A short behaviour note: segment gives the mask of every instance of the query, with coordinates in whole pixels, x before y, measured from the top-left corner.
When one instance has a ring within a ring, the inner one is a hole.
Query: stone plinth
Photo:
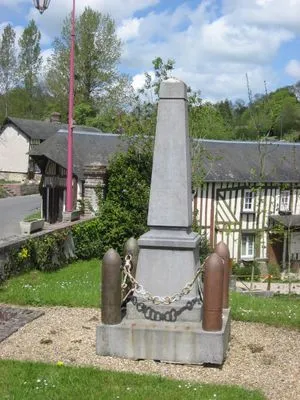
[[[97,329],[96,353],[102,355],[119,357],[138,360],[139,359],[148,359],[187,364],[201,364],[205,363],[218,364],[222,364],[226,355],[230,333],[230,319],[229,310],[224,310],[223,327],[221,331],[215,332],[209,332],[202,330],[202,323],[188,322],[159,322],[143,320],[123,320],[121,324],[117,325],[99,325]]]

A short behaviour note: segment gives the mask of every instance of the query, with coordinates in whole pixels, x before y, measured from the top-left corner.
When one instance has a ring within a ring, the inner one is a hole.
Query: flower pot
[[[43,219],[35,219],[37,220],[27,221],[20,221],[20,224],[21,234],[28,235],[32,233],[43,229],[44,224],[45,220]]]

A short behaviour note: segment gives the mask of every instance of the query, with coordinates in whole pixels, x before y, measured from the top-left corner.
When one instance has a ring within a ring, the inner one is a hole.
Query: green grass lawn
[[[156,376],[150,376],[108,371],[101,371],[91,368],[80,368],[25,362],[2,360],[0,364],[0,399],[29,400],[33,399],[70,400],[82,399],[91,400],[110,400],[117,399],[124,400],[128,399],[145,400],[161,399],[166,400],[175,400],[179,399],[186,400],[198,399],[205,400],[262,400],[266,398],[258,391],[249,391],[239,387],[231,386],[196,384],[168,379]]]
[[[75,262],[66,267],[54,272],[49,272],[31,271],[20,276],[12,278],[0,286],[0,302],[11,304],[34,305],[56,305],[80,307],[99,307],[100,303],[100,260],[95,260]],[[290,296],[284,295],[267,298],[245,295],[233,292],[230,301],[233,319],[237,320],[266,323],[272,325],[300,328],[300,296]]]
[[[248,295],[232,292],[230,296],[231,297],[230,304],[233,319],[243,321],[256,322],[260,322],[276,326],[283,326],[287,327],[300,328],[300,296],[294,295],[289,296],[287,295],[277,295],[273,297],[267,297],[267,298]]]
[[[66,267],[53,272],[49,272],[31,271],[19,276],[11,278],[0,286],[0,302],[9,304],[32,305],[36,306],[49,305],[79,307],[99,307],[100,297],[99,285],[100,279],[100,261],[95,259],[88,261],[82,261],[73,263]]]

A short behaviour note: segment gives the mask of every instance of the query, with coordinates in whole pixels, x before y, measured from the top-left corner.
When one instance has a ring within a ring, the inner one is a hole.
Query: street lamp
[[[33,1],[35,8],[37,8],[41,14],[47,9],[49,5],[51,0],[33,0]]]
[[[70,60],[70,66],[69,73],[70,71],[69,86],[69,101],[68,124],[68,135],[67,158],[67,171],[66,194],[66,209],[67,213],[71,213],[73,211],[72,188],[73,166],[73,122],[74,100],[74,82],[75,46],[75,0],[73,0],[73,4],[71,22],[71,37]],[[51,0],[33,0],[34,6],[38,9],[41,14],[47,9],[49,5]]]

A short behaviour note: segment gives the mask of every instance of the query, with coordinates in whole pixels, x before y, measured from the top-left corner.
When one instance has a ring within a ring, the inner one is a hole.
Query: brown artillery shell
[[[220,331],[222,328],[222,312],[223,290],[223,260],[217,254],[213,253],[207,260],[205,264],[204,281],[204,288],[203,311],[203,329],[206,331]]]
[[[134,238],[132,237],[126,241],[124,248],[124,256],[129,255],[133,256],[132,257],[132,268],[131,273],[134,278],[136,275],[137,262],[138,260],[139,248],[137,240]]]
[[[121,321],[121,269],[120,271],[121,263],[121,259],[118,253],[113,249],[109,249],[105,254],[103,259],[102,268],[102,291],[101,295],[102,299],[102,323],[109,325],[119,324]]]
[[[230,255],[228,247],[225,243],[221,241],[216,245],[215,249],[215,253],[219,256],[224,260],[224,265],[223,263],[224,269],[223,290],[223,308],[228,308],[229,306],[229,288],[230,274],[231,274],[229,262],[230,258]]]

